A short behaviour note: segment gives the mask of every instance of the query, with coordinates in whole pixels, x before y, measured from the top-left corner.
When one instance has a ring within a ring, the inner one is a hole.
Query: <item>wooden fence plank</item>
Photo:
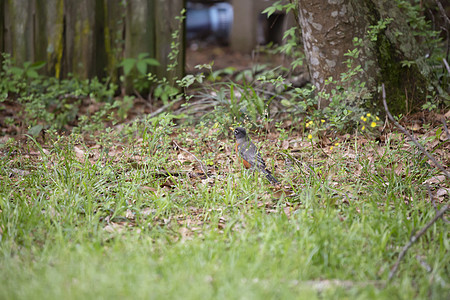
[[[35,49],[35,54],[32,60],[35,61],[46,61],[46,65],[45,70],[47,75],[60,77],[63,51],[64,31],[64,0],[35,0],[34,15],[34,37],[33,46]]]
[[[150,57],[154,57],[155,53],[153,45],[153,41],[155,40],[154,29],[154,22],[151,16],[154,8],[154,0],[127,0],[126,5],[126,26],[124,56],[124,58],[137,58],[140,53],[149,53]],[[131,92],[131,78],[129,77],[126,81],[126,88],[127,92]],[[131,76],[135,76],[137,74],[132,72]]]
[[[66,74],[70,72],[80,78],[90,78],[95,76],[93,67],[94,63],[94,59],[95,41],[94,37],[95,15],[95,1],[85,0],[74,1],[72,0],[65,0],[64,5],[64,11],[66,23],[65,32],[65,51],[63,55],[63,64],[62,68],[64,73]]]
[[[122,1],[117,1],[103,0],[104,22],[105,53],[107,58],[106,66],[106,73],[114,83],[119,83],[118,72],[118,65],[122,59],[123,55],[126,8],[126,4]]]
[[[156,0],[155,15],[154,15],[156,35],[156,58],[162,66],[157,69],[157,76],[161,78],[165,77],[172,81],[176,77],[180,78],[183,76],[185,59],[184,50],[185,47],[184,30],[183,22],[180,27],[180,21],[174,17],[181,16],[180,13],[185,6],[184,1],[176,0]],[[177,48],[178,53],[172,61],[169,56],[170,51],[172,42],[180,43]],[[179,29],[180,29],[178,35],[175,39],[172,37],[172,33]],[[167,70],[167,67],[171,64],[176,64],[173,70]],[[167,18],[167,16],[171,16],[171,18]]]
[[[5,5],[4,0],[0,0],[0,52],[5,52],[4,44],[5,46],[4,39],[4,15],[5,17],[4,7]],[[2,56],[0,54],[0,62],[4,61],[3,60]]]
[[[17,65],[22,66],[24,62],[33,57],[32,36],[30,10],[30,1],[28,0],[5,1],[5,16],[5,51],[11,54],[12,58],[15,60]]]
[[[150,57],[155,58],[162,64],[159,68],[151,67],[148,71],[171,80],[172,76],[182,77],[184,68],[184,27],[180,35],[176,68],[168,74],[166,70],[169,63],[174,63],[168,57],[171,50],[172,32],[178,29],[179,21],[174,19],[185,5],[185,0],[41,0],[0,0],[0,51],[11,53],[18,65],[22,66],[24,61],[46,61],[47,65],[42,71],[57,78],[66,77],[70,73],[82,79],[87,78],[109,76],[114,82],[118,82],[119,71],[118,64],[125,58],[137,58],[140,53],[148,53]]]

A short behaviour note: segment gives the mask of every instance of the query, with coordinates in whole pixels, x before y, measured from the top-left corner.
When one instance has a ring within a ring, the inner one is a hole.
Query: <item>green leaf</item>
[[[291,107],[292,105],[292,103],[286,99],[282,99],[281,102],[282,105],[286,107]]]
[[[136,59],[132,58],[126,58],[118,65],[123,66],[125,76],[126,75],[128,75],[135,64],[136,63]]]
[[[30,68],[31,68],[35,70],[36,70],[40,69],[46,65],[46,62],[44,61],[36,61],[38,62],[33,62],[35,63],[31,64]]]
[[[27,70],[25,74],[26,74],[27,77],[32,78],[36,78],[38,77],[38,73],[33,69],[29,69],[31,70]]]
[[[16,67],[12,67],[9,69],[11,73],[18,76],[22,76],[22,75],[24,72],[24,70],[20,68]]]
[[[138,61],[136,64],[136,66],[139,72],[143,75],[145,75],[147,71],[147,63],[146,65],[145,61]]]
[[[154,66],[158,66],[161,64],[155,59],[151,58],[147,58],[143,60],[147,65]]]
[[[141,53],[139,54],[138,55],[138,60],[142,60],[148,56],[150,55],[147,53]]]
[[[38,136],[41,131],[42,131],[43,127],[43,125],[39,124],[37,125],[36,125],[32,127],[28,130],[28,134],[29,134],[34,137]]]

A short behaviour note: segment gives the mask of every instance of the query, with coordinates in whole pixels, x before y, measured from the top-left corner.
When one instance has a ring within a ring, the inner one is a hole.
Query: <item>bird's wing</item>
[[[244,159],[250,163],[252,167],[256,167],[261,170],[264,170],[266,167],[265,163],[261,155],[258,151],[257,148],[253,142],[249,141],[243,141],[242,143],[238,143],[238,147],[239,153],[242,157]]]

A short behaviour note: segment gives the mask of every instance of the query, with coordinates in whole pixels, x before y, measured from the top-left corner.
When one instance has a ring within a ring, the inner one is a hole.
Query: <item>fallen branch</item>
[[[147,116],[147,118],[151,118],[154,117],[168,109],[176,103],[183,99],[177,99],[179,100],[174,100],[163,106],[151,113]]]
[[[206,177],[209,177],[207,170],[203,163],[192,153],[185,149],[181,147],[173,140],[174,145],[183,151],[193,156],[196,161],[200,164],[202,170]]]
[[[410,238],[409,242],[404,246],[397,260],[397,261],[391,270],[389,274],[388,281],[392,279],[396,272],[398,268],[401,261],[404,257],[409,248],[424,234],[439,218],[443,217],[444,213],[448,210],[449,206],[447,203],[442,209],[437,212],[434,218],[430,221],[421,229],[414,235]]]
[[[388,117],[394,124],[397,127],[421,150],[444,174],[447,178],[450,178],[450,173],[428,152],[407,130],[396,121],[395,120],[389,111],[387,105],[386,99],[386,95],[384,83],[382,85],[382,91],[383,103],[386,113]]]

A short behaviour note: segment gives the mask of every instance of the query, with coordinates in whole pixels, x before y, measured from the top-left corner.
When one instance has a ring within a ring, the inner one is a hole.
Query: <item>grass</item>
[[[430,165],[422,163],[414,151],[404,150],[408,145],[394,135],[383,145],[361,140],[344,141],[332,151],[319,151],[316,144],[303,147],[298,159],[312,166],[316,174],[304,166],[295,166],[290,172],[285,168],[274,144],[267,142],[264,154],[271,165],[277,165],[276,174],[286,188],[278,190],[270,186],[261,175],[243,172],[232,160],[232,141],[218,131],[205,128],[187,131],[170,126],[158,126],[158,122],[139,125],[121,133],[112,132],[95,140],[85,140],[80,136],[53,136],[51,141],[40,143],[30,138],[23,142],[4,144],[1,150],[0,225],[1,234],[0,255],[0,299],[97,299],[101,298],[192,299],[449,299],[449,244],[447,226],[440,220],[409,250],[394,280],[386,283],[387,276],[401,249],[414,231],[424,226],[436,214],[421,183],[438,173]],[[174,149],[168,134],[200,159],[213,161],[209,168],[212,178],[203,178],[197,162],[185,152]],[[422,262],[430,266],[432,271],[426,272]]]

